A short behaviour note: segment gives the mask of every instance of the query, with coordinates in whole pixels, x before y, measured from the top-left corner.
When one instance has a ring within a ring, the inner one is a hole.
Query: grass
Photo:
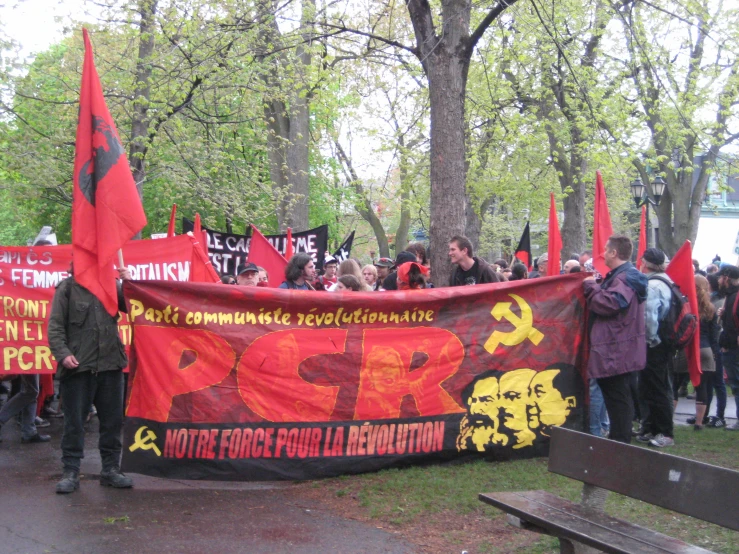
[[[460,464],[409,467],[356,476],[346,476],[322,483],[325,487],[329,482],[338,498],[350,495],[357,500],[367,515],[375,521],[400,528],[411,526],[434,514],[472,515],[503,519],[504,513],[477,500],[478,493],[486,492],[542,489],[573,501],[578,501],[582,486],[579,482],[547,472],[547,459],[532,459],[519,461],[490,463],[482,461]],[[739,553],[739,533],[610,492],[606,507],[608,513],[713,551],[724,553]],[[691,427],[678,426],[675,430],[676,446],[668,449],[668,453],[732,469],[739,470],[739,433],[707,429],[697,434]],[[483,542],[477,546],[482,552],[558,552],[558,542],[550,537],[542,537],[522,550],[503,545]],[[515,533],[531,533],[523,530],[514,530]]]

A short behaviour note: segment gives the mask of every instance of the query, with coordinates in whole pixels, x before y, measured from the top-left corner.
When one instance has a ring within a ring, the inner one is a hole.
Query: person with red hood
[[[409,290],[422,289],[426,288],[426,278],[429,272],[427,267],[417,262],[406,262],[397,267],[397,284],[398,290]]]

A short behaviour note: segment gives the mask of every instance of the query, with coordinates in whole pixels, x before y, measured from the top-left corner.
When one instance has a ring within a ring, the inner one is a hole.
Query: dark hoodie
[[[588,364],[589,378],[603,378],[641,370],[646,366],[646,327],[644,311],[648,288],[648,279],[628,261],[607,274],[601,285],[592,280],[584,281],[583,286],[588,305],[590,321],[590,352]]]

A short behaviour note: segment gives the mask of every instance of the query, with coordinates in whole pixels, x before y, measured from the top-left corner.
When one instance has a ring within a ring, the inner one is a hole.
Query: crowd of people
[[[628,444],[633,438],[659,448],[674,445],[673,418],[680,389],[687,384],[687,361],[683,351],[677,351],[666,341],[663,326],[672,300],[672,281],[665,272],[668,257],[658,248],[648,248],[636,265],[632,264],[633,244],[627,236],[610,236],[604,255],[609,272],[603,277],[593,270],[592,251],[575,254],[563,263],[559,273],[590,272],[583,282],[589,317],[590,431]],[[79,487],[80,462],[84,455],[85,423],[96,409],[100,424],[101,484],[119,488],[132,488],[133,480],[120,471],[121,440],[126,356],[117,329],[117,322],[95,296],[75,282],[72,266],[69,277],[58,286],[52,305],[48,331],[50,348],[60,367],[57,375],[62,401],[61,415],[47,406],[49,416],[64,416],[62,443],[63,476],[56,486],[56,493],[71,493]],[[739,412],[739,268],[716,259],[703,271],[694,260],[696,289],[699,307],[701,379],[695,390],[695,416],[690,422],[697,431],[707,427],[739,430],[739,423],[727,424],[725,417],[727,394],[724,378],[725,372]],[[289,259],[280,288],[334,292],[412,290],[434,287],[426,249],[421,243],[411,243],[393,259],[382,257],[363,268],[357,260],[326,258],[320,276],[310,255],[299,252]],[[448,243],[448,259],[454,266],[447,286],[464,286],[547,277],[548,255],[538,257],[531,272],[521,261],[498,259],[491,263],[475,255],[472,243],[464,236],[453,236]],[[0,428],[16,416],[21,426],[21,440],[25,443],[47,443],[51,438],[36,430],[49,423],[38,417],[39,375],[25,375],[15,378],[15,394],[0,387],[0,401],[6,398],[0,410]],[[267,286],[270,278],[264,269],[249,262],[238,268],[236,276],[223,276],[222,283],[244,286]],[[707,417],[714,397],[717,405],[716,416]],[[128,270],[120,268],[120,281],[131,278]],[[119,309],[126,309],[119,285]]]

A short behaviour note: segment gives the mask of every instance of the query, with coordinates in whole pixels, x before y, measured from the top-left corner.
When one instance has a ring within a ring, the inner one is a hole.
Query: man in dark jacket
[[[739,292],[739,267],[731,265],[724,265],[718,272],[720,289],[726,296],[723,311],[721,318],[723,330],[719,339],[719,345],[724,369],[736,403],[738,415],[739,413],[739,327],[737,323],[739,319],[739,305],[737,305],[737,296]],[[725,426],[725,430],[739,431],[739,423]]]
[[[491,266],[484,260],[473,255],[473,248],[469,238],[462,236],[453,236],[449,243],[449,256],[452,263],[456,265],[452,273],[450,281],[450,286],[460,286],[482,284],[499,282],[500,279],[492,266]]]
[[[123,368],[127,365],[127,357],[118,333],[117,318],[110,315],[97,297],[80,285],[70,276],[58,285],[53,301],[48,328],[49,346],[59,365],[60,392],[63,400],[64,424],[62,443],[63,476],[56,486],[56,493],[71,493],[79,487],[79,471],[84,452],[84,423],[92,402],[97,409],[100,426],[99,446],[102,462],[101,484],[118,488],[130,488],[133,484],[132,479],[120,472],[121,438],[124,392]],[[119,283],[118,290],[119,310],[127,311]],[[128,269],[121,268],[118,273],[122,279],[130,279]]]
[[[629,262],[634,248],[629,238],[621,235],[610,236],[606,245],[605,262],[610,270],[601,284],[597,284],[593,276],[583,282],[584,292],[590,314],[590,352],[588,364],[588,377],[596,379],[601,389],[611,423],[610,439],[630,444],[634,410],[629,385],[630,373],[643,370],[646,360],[645,302],[647,295],[648,282],[646,277]]]

